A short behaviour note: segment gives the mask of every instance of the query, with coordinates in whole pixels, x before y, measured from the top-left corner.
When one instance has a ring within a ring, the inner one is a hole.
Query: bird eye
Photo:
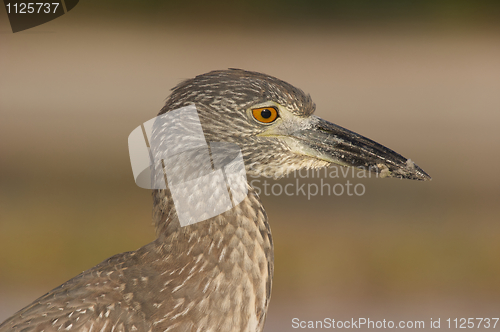
[[[252,110],[252,113],[255,119],[260,122],[265,123],[270,123],[276,120],[278,116],[278,112],[276,108],[274,107],[264,107],[262,108],[257,108]]]

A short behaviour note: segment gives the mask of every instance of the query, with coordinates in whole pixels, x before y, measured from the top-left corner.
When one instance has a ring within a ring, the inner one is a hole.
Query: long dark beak
[[[310,128],[295,131],[288,136],[294,139],[298,149],[304,154],[333,163],[345,166],[352,166],[374,172],[378,173],[381,177],[392,177],[419,180],[431,180],[430,176],[412,161],[372,140],[315,116],[311,116]]]

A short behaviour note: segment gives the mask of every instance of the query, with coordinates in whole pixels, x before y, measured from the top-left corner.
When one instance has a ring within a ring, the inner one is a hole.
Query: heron
[[[57,331],[215,331],[259,332],[263,330],[270,299],[274,266],[273,243],[267,215],[256,190],[247,183],[247,194],[239,204],[225,212],[198,223],[181,228],[170,188],[153,190],[153,221],[157,235],[154,241],[136,250],[115,255],[57,287],[16,313],[0,325],[0,332]],[[195,105],[207,141],[234,143],[241,149],[247,176],[257,176],[265,172],[279,178],[293,171],[338,165],[364,168],[381,176],[420,180],[429,180],[430,176],[410,160],[376,142],[314,115],[315,106],[309,94],[279,79],[265,74],[237,69],[210,71],[185,81],[174,87],[159,115],[190,105]]]

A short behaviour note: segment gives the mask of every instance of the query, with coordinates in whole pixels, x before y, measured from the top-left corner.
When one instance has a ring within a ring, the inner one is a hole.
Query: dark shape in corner
[[[64,0],[64,2],[66,5],[66,11],[68,12],[72,9],[78,4],[79,0]]]
[[[20,1],[4,0],[4,3],[10,23],[13,33],[29,29],[48,22],[65,14],[65,9],[62,1],[40,2],[41,3]],[[63,0],[66,7],[66,13],[72,9],[78,4],[79,0]]]

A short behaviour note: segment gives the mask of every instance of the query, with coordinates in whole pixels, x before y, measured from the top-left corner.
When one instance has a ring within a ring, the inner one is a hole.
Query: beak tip
[[[432,179],[430,175],[429,175],[422,169],[417,165],[410,159],[407,159],[407,160],[404,166],[399,169],[396,173],[396,177],[422,181],[431,181]]]

